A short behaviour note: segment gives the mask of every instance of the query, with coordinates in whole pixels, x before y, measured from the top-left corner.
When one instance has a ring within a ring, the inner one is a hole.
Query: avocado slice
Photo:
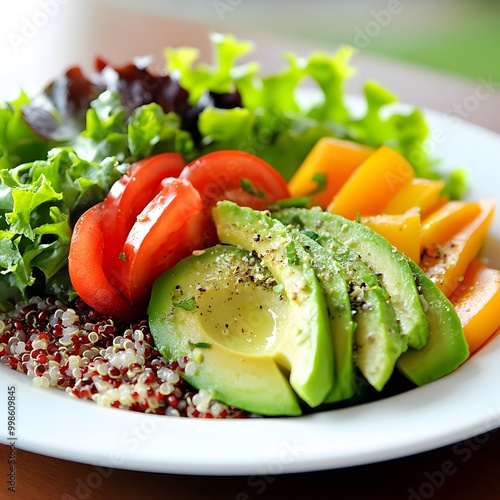
[[[310,234],[301,232],[288,225],[287,228],[295,239],[304,247],[311,257],[311,264],[323,290],[329,315],[330,325],[330,331],[332,336],[335,374],[333,388],[325,399],[325,403],[332,403],[351,398],[356,393],[355,378],[354,351],[354,332],[357,324],[353,321],[346,275],[342,268],[332,255],[314,240],[315,233]]]
[[[239,246],[249,251],[254,251],[268,268],[289,301],[287,335],[282,335],[274,350],[274,359],[284,369],[290,371],[290,384],[299,397],[312,407],[320,405],[332,389],[334,379],[333,356],[333,349],[329,326],[328,313],[323,292],[310,262],[310,257],[300,243],[296,241],[282,223],[263,212],[259,212],[247,207],[241,207],[230,201],[223,201],[218,203],[212,212],[220,242]]]
[[[409,347],[419,349],[426,345],[429,332],[427,318],[423,310],[413,274],[408,264],[408,260],[402,253],[397,251],[386,239],[370,228],[359,223],[331,213],[313,209],[290,208],[276,212],[273,216],[282,221],[290,222],[300,220],[302,227],[316,232],[320,234],[333,236],[349,247],[377,274],[381,285],[388,293],[397,318],[400,324],[402,334],[405,341],[405,350]]]
[[[191,364],[183,376],[194,387],[210,391],[215,399],[245,410],[264,415],[301,415],[300,404],[285,375],[274,360],[274,353],[286,332],[289,306],[288,300],[273,290],[274,278],[266,267],[256,258],[248,252],[235,247],[218,245],[183,260],[160,276],[154,284],[148,311],[150,328],[157,347],[165,358],[174,359],[186,356]]]
[[[430,331],[426,346],[419,350],[410,349],[399,358],[397,368],[401,373],[415,384],[420,386],[433,381],[451,372],[460,366],[469,356],[469,347],[463,332],[459,318],[451,303],[446,297],[415,263],[409,260],[409,264],[416,278],[416,282],[422,296]]]

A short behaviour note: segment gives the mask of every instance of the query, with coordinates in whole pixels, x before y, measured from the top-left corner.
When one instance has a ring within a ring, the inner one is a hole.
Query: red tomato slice
[[[286,182],[276,170],[263,160],[249,153],[235,150],[228,150],[209,153],[193,161],[182,170],[180,178],[187,179],[200,193],[205,207],[212,208],[219,201],[224,199],[233,201],[243,206],[248,206],[257,210],[265,209],[270,203],[290,196]]]
[[[230,200],[242,206],[246,206],[259,210],[263,210],[272,202],[290,197],[287,183],[275,169],[263,160],[249,153],[235,150],[226,150],[209,153],[195,160],[185,167],[179,177],[188,180],[199,191],[202,198],[205,212],[208,216],[205,226],[205,234],[206,246],[211,246],[217,242],[217,238],[215,228],[211,219],[211,210],[219,200]]]
[[[145,317],[145,305],[133,305],[110,284],[103,270],[104,246],[105,238],[102,227],[104,213],[103,202],[92,207],[79,218],[74,228],[70,245],[68,264],[70,278],[73,286],[78,295],[91,307],[102,314],[112,317],[119,321],[128,321]]]
[[[178,177],[185,165],[182,155],[178,153],[162,153],[133,164],[126,173],[112,187],[104,201],[105,216],[103,220],[103,229],[105,234],[114,236],[107,239],[105,249],[105,271],[112,283],[116,283],[112,271],[116,267],[120,253],[130,230],[135,222],[137,216],[146,206],[162,189],[161,181],[166,178],[173,177]]]
[[[172,178],[162,181],[164,188],[145,208],[138,216],[128,235],[122,251],[123,255],[117,268],[123,294],[131,301],[135,302],[149,296],[153,283],[160,274],[196,249],[203,248],[202,234],[199,230],[200,219],[202,212],[202,202],[198,192],[188,181]]]

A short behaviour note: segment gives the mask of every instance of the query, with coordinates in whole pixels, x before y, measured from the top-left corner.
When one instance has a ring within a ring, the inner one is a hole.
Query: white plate
[[[21,374],[0,366],[1,385],[0,389],[1,441],[6,444],[7,386],[15,386],[17,395],[17,444],[19,448],[50,456],[107,467],[156,472],[217,475],[270,474],[307,471],[350,466],[390,459],[436,448],[479,434],[500,426],[500,392],[497,387],[500,376],[500,338],[499,336],[457,371],[429,385],[383,400],[351,408],[292,418],[233,420],[201,420],[147,415],[100,407],[91,402],[72,399],[62,391],[38,389]],[[427,113],[434,133],[431,145],[433,153],[444,158],[447,167],[465,166],[469,171],[471,188],[469,199],[498,198],[497,190],[500,183],[500,137],[484,129],[435,113]],[[490,258],[493,266],[500,268],[500,225],[497,217],[484,248],[484,255]]]

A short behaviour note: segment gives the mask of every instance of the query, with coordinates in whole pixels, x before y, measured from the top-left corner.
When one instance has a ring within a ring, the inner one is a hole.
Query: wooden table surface
[[[500,433],[498,429],[461,442],[432,451],[395,460],[343,469],[264,477],[224,476],[219,477],[160,474],[111,469],[99,469],[94,466],[52,458],[16,449],[16,493],[8,492],[8,463],[10,450],[4,445],[0,445],[0,498],[52,500],[141,498],[232,499],[240,500],[282,498],[306,498],[327,497],[372,499],[489,499],[500,498]],[[500,133],[500,91],[492,90],[486,99],[474,99],[479,85],[484,84],[487,75],[474,81],[464,80],[409,66],[402,69],[401,65],[360,54],[355,61],[359,75],[351,84],[354,91],[361,80],[372,76],[390,87],[402,100],[444,112],[454,109],[456,114],[468,112],[463,117]],[[172,43],[206,45],[207,31],[221,27],[194,27],[183,22],[132,13],[121,15],[119,26],[134,25],[137,32],[148,29],[148,38],[135,37],[133,45],[126,31],[120,29],[104,43],[104,28],[116,23],[117,13],[110,7],[93,17],[92,35],[73,32],[76,41],[71,62],[66,53],[61,55],[58,67],[46,68],[49,72],[59,72],[66,66],[83,58],[82,50],[103,54],[112,61],[121,62],[138,53],[155,52]],[[296,40],[286,41],[274,39],[265,34],[233,29],[236,34],[257,40],[258,46],[256,55],[268,69],[278,64],[284,51],[293,49],[306,54],[311,48]],[[54,39],[47,38],[47,29],[37,40],[43,50],[45,43],[54,45]],[[485,96],[483,87],[480,95]]]

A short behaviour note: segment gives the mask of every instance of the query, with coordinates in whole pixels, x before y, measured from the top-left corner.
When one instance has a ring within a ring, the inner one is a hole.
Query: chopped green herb
[[[288,198],[283,200],[275,201],[272,205],[280,209],[294,207],[306,207],[311,204],[312,198],[308,196],[302,196],[300,197]]]
[[[300,264],[300,260],[298,254],[297,256],[295,245],[293,241],[286,246],[286,254],[288,261],[289,265],[298,265]]]
[[[124,252],[120,252],[119,255],[119,257],[122,261],[127,262],[127,257],[125,253]]]
[[[189,346],[192,348],[211,348],[211,344],[206,342],[197,342],[195,343],[191,341],[189,341]]]
[[[193,311],[195,306],[195,301],[194,297],[190,297],[192,298],[181,300],[182,301],[173,302],[174,307],[180,307],[186,310],[187,311]]]
[[[376,277],[371,275],[368,275],[363,277],[363,281],[369,286],[372,287],[378,285],[378,281]]]
[[[308,231],[303,231],[303,235],[304,234],[311,239],[315,241],[316,241],[319,239],[319,235],[316,233],[312,231],[306,230]]]
[[[323,173],[317,172],[312,176],[311,180],[317,183],[317,187],[310,193],[309,194],[311,195],[316,194],[325,190],[326,189],[327,181],[327,175]]]
[[[304,228],[304,224],[300,217],[296,214],[292,216],[291,221],[298,226],[302,228],[303,226]]]
[[[260,191],[256,192],[252,183],[249,179],[245,178],[241,178],[240,181],[240,185],[244,191],[250,194],[259,198],[264,198],[266,194],[262,191]]]
[[[361,223],[361,216],[360,212],[357,212],[356,217],[356,222]]]

